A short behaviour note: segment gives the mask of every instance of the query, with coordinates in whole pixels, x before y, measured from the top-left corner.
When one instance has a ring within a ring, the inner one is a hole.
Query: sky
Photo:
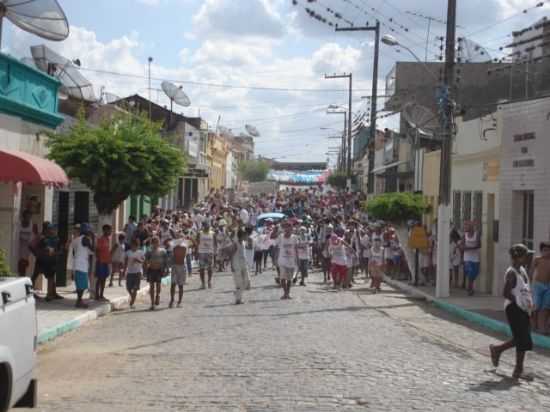
[[[187,108],[175,107],[175,111],[191,116],[202,115],[213,129],[220,125],[239,133],[244,131],[244,124],[254,125],[262,135],[256,139],[256,153],[287,161],[324,161],[330,148],[339,141],[327,138],[342,133],[344,116],[326,115],[328,105],[348,106],[347,79],[325,80],[324,74],[353,73],[353,111],[356,115],[366,110],[369,101],[361,97],[371,95],[374,36],[372,32],[341,33],[326,23],[333,22],[341,26],[373,24],[378,19],[382,25],[382,35],[391,34],[423,59],[435,60],[440,52],[437,36],[443,36],[445,30],[446,0],[84,0],[58,0],[70,23],[70,36],[62,42],[49,42],[21,30],[8,22],[4,23],[2,50],[17,57],[29,56],[30,45],[45,44],[69,59],[80,59],[83,73],[93,84],[98,97],[103,91],[122,97],[138,93],[148,98],[148,57],[152,57],[152,100],[166,106],[169,102],[160,89],[161,80],[168,80],[182,86],[193,104]],[[541,0],[460,0],[458,11],[458,34],[483,46],[492,57],[502,55],[501,46],[511,39],[510,32],[532,24],[549,12],[550,1],[543,1],[543,7],[534,7]],[[381,45],[378,94],[385,95],[385,77],[397,61],[410,61],[414,58],[404,49]],[[392,127],[397,123],[395,117],[389,116],[379,120],[379,128]],[[306,7],[326,18],[325,24],[309,16]],[[433,17],[428,38],[428,19],[418,16]],[[471,57],[484,60],[486,55]],[[383,106],[383,97],[378,103]]]

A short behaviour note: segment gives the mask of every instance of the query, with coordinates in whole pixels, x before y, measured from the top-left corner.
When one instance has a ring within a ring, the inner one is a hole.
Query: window
[[[462,203],[462,193],[458,191],[455,191],[453,195],[453,222],[452,222],[456,228],[461,229],[462,229],[462,222],[461,215],[462,209],[461,211]]]
[[[532,132],[527,133],[514,135],[513,140],[514,138],[514,142],[519,142],[528,140],[532,140],[536,139],[536,134]]]
[[[474,194],[473,205],[473,219],[476,223],[479,231],[481,229],[482,225],[483,202],[483,193],[481,192],[475,192]]]
[[[463,222],[466,221],[471,221],[472,219],[472,193],[470,192],[464,192],[463,195],[463,209],[462,218]]]
[[[534,167],[534,159],[523,159],[521,160],[517,160],[513,161],[513,167],[515,168]]]

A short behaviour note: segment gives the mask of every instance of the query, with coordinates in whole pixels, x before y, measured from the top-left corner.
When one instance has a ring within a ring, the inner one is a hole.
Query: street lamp
[[[427,65],[415,54],[413,50],[399,42],[395,37],[389,34],[385,34],[381,39],[382,43],[388,46],[393,47],[400,47],[408,51],[422,66],[429,74],[435,80],[439,81],[435,74],[429,70]]]

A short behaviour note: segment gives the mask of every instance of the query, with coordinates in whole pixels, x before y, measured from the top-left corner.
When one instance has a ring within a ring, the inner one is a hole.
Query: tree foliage
[[[0,250],[0,277],[6,277],[11,275],[11,271],[10,273],[9,267],[6,260],[5,253],[1,248]]]
[[[264,161],[260,160],[250,160],[248,161],[244,161],[239,164],[239,170],[238,168],[239,175],[242,179],[251,182],[258,182],[265,181],[267,177],[270,167],[268,163]]]
[[[347,177],[346,173],[339,171],[333,173],[328,177],[327,182],[330,185],[335,188],[340,189],[345,189],[347,185]]]
[[[153,197],[162,197],[175,187],[178,177],[184,173],[185,165],[185,158],[180,150],[163,139],[160,134],[161,126],[140,115],[119,114],[95,127],[88,124],[81,113],[78,122],[65,134],[50,134],[48,144],[50,150],[49,157],[64,168],[69,177],[78,179],[94,192],[94,201],[100,214],[111,214],[126,199],[132,195],[141,195]]]
[[[404,193],[388,193],[377,196],[373,199],[365,202],[364,206],[370,217],[381,220],[398,223],[413,219],[420,220],[423,214],[427,212],[428,205],[422,194]]]

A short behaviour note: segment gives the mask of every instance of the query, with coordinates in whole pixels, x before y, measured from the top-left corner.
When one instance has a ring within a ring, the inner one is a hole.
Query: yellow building
[[[209,133],[208,137],[207,156],[210,171],[209,172],[209,189],[218,189],[225,187],[226,179],[226,163],[229,150],[229,146],[224,138],[214,133]]]

